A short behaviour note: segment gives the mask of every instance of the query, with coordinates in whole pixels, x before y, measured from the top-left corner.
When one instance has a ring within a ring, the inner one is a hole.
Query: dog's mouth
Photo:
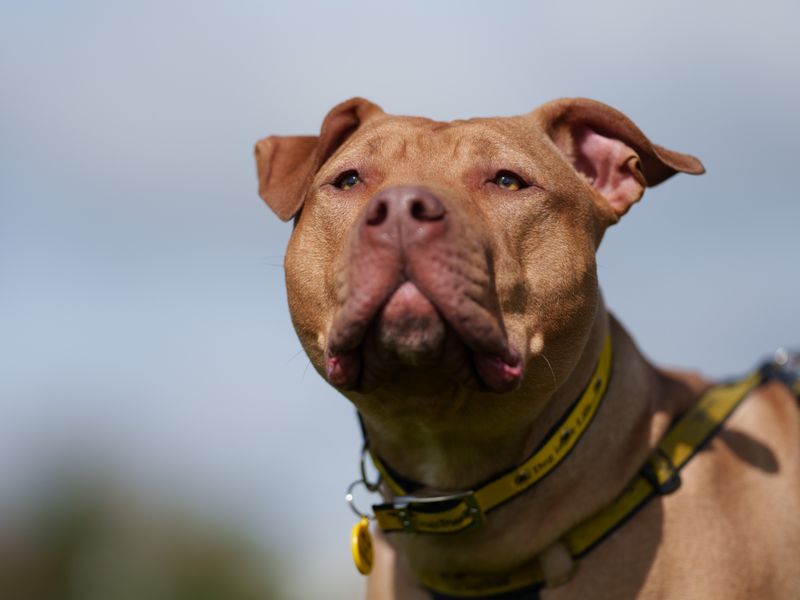
[[[382,297],[366,304],[362,300],[355,310],[346,303],[340,310],[331,328],[325,366],[326,377],[331,384],[342,389],[368,391],[388,382],[408,375],[408,367],[431,370],[457,384],[487,392],[502,393],[516,390],[521,382],[523,371],[520,356],[509,344],[500,318],[469,297],[451,298],[439,302],[435,287],[432,294],[422,291],[426,283],[404,280]]]

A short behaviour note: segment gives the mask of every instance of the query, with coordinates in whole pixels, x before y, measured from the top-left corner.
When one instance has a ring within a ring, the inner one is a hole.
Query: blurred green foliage
[[[58,487],[34,498],[21,510],[14,511],[0,523],[0,598],[11,600],[271,600],[281,597],[278,569],[264,550],[247,541],[243,535],[213,522],[161,504],[137,500],[108,486],[82,484]]]

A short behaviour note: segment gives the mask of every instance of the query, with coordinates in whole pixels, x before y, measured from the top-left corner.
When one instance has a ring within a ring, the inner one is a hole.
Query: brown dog
[[[377,532],[375,568],[368,586],[370,598],[696,598],[791,598],[800,594],[800,422],[794,396],[782,383],[760,380],[711,441],[685,442],[685,426],[672,447],[687,446],[697,452],[679,473],[672,452],[656,449],[676,422],[711,385],[696,375],[662,371],[649,364],[603,304],[596,276],[595,253],[604,234],[651,187],[678,172],[701,174],[699,160],[652,144],[628,118],[608,106],[585,99],[559,99],[521,117],[444,122],[388,115],[367,100],[353,99],[335,107],[325,118],[319,137],[267,137],[256,146],[260,194],[282,220],[296,219],[284,265],[293,324],[316,370],[356,405],[384,481],[381,490],[388,504],[377,520],[388,533]],[[639,485],[654,497],[623,514],[613,528],[602,526],[596,515],[620,506],[620,497]],[[578,553],[582,522],[603,532]],[[449,495],[431,504],[438,518],[429,520],[422,498]],[[526,462],[545,446],[553,451],[535,467]],[[668,475],[653,477],[653,456]]]

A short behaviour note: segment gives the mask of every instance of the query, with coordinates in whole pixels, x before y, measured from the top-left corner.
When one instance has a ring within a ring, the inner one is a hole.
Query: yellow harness
[[[436,498],[411,497],[376,456],[371,457],[382,478],[396,497],[391,501],[373,506],[374,517],[383,532],[404,532],[414,534],[453,534],[481,525],[487,513],[526,491],[553,471],[569,454],[588,427],[597,411],[607,387],[612,364],[610,335],[606,340],[598,363],[588,385],[560,422],[555,425],[540,446],[526,462],[492,480],[475,490]],[[671,493],[681,485],[679,471],[714,434],[746,396],[766,378],[777,376],[769,365],[736,382],[712,387],[684,414],[676,420],[639,473],[613,502],[567,532],[561,539],[574,559],[580,558],[601,542],[654,496]],[[477,598],[500,595],[530,589],[532,594],[545,583],[537,558],[509,572],[417,573],[419,583],[434,594],[435,599]],[[372,555],[367,516],[362,515],[362,520],[353,530],[353,555],[360,572],[367,574],[371,568]],[[800,384],[789,381],[777,374],[799,396]]]

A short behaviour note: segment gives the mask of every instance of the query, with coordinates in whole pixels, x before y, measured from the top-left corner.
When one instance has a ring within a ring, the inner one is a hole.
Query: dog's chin
[[[409,393],[414,393],[414,389],[427,390],[456,385],[478,390],[499,393],[512,391],[519,387],[522,377],[522,367],[519,355],[507,346],[501,353],[485,353],[469,347],[456,333],[429,299],[409,280],[398,287],[370,324],[364,338],[356,348],[346,352],[327,352],[326,373],[329,382],[337,387],[365,392],[388,385],[394,388],[407,388]]]

